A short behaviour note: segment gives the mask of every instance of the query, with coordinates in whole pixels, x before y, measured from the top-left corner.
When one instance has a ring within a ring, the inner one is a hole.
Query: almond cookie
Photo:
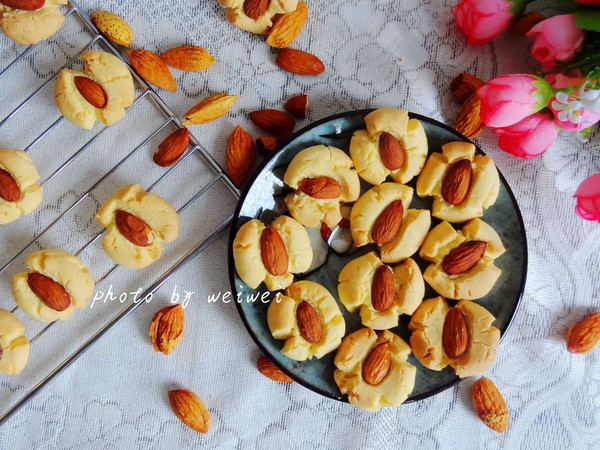
[[[350,154],[360,177],[371,184],[379,185],[389,176],[397,183],[407,183],[421,171],[427,157],[428,149],[427,137],[421,123],[415,119],[409,119],[407,110],[396,108],[380,108],[368,114],[364,119],[366,126],[366,130],[355,131],[350,144]]]
[[[291,215],[299,222],[308,227],[318,227],[322,221],[330,227],[337,225],[342,218],[340,208],[342,203],[356,202],[360,194],[360,183],[356,171],[352,168],[353,164],[351,159],[341,150],[335,147],[329,147],[322,145],[318,145],[301,150],[292,160],[288,166],[284,176],[284,182],[295,191],[285,198],[285,202]]]
[[[328,290],[319,284],[311,281],[298,281],[287,288],[284,295],[279,295],[270,303],[267,314],[268,325],[272,335],[276,339],[286,339],[280,352],[289,358],[300,361],[309,359],[313,357],[320,358],[336,349],[339,345],[345,333],[345,322],[337,303]]]
[[[22,215],[26,215],[36,209],[40,204],[42,199],[43,193],[42,187],[36,184],[40,176],[32,160],[28,154],[22,150],[12,149],[0,148],[0,224],[4,224],[9,223],[17,219]]]
[[[341,392],[348,395],[350,403],[356,407],[370,411],[377,411],[383,406],[397,407],[404,402],[414,388],[416,373],[416,368],[406,361],[412,350],[403,339],[388,330],[376,332],[369,328],[363,328],[345,337],[340,345],[335,357],[334,363],[337,368],[334,373],[334,378]]]
[[[297,9],[298,0],[219,0],[219,4],[227,10],[226,16],[228,21],[237,27],[258,34],[266,34],[272,26],[276,15],[288,13]]]
[[[75,256],[65,251],[58,249],[49,249],[31,253],[26,260],[29,271],[15,274],[12,279],[12,291],[14,299],[18,306],[31,317],[47,322],[67,319],[72,315],[75,308],[85,308],[94,290],[94,281],[86,266]]]
[[[287,216],[280,216],[268,226],[255,218],[242,225],[237,233],[233,243],[233,253],[236,269],[240,277],[250,288],[255,289],[264,281],[268,289],[272,291],[287,288],[293,281],[293,274],[305,272],[311,266],[313,255],[308,234],[303,226],[295,220]]]
[[[382,262],[391,263],[399,262],[411,256],[416,252],[423,241],[429,229],[431,222],[429,210],[408,209],[412,199],[413,191],[410,187],[396,183],[384,183],[370,189],[361,196],[352,207],[350,223],[354,243],[358,247],[371,243],[377,243],[380,249]]]
[[[0,27],[9,38],[18,43],[25,44],[34,44],[46,39],[58,31],[64,21],[64,16],[57,5],[67,5],[67,0],[10,0],[5,3],[0,2]],[[15,7],[6,6],[9,4]],[[19,6],[25,9],[18,9]]]
[[[459,231],[455,230],[448,222],[442,222],[430,231],[422,245],[420,253],[421,258],[433,263],[424,271],[423,277],[437,293],[447,298],[470,300],[481,298],[490,292],[501,273],[500,269],[494,265],[494,260],[504,253],[505,249],[498,235],[492,227],[479,219],[472,219]]]
[[[132,76],[126,65],[116,56],[107,52],[90,50],[85,50],[80,54],[85,63],[84,71],[64,69],[59,73],[55,84],[54,93],[55,101],[60,111],[69,121],[82,128],[91,129],[97,120],[107,125],[117,122],[125,116],[125,109],[132,104],[134,97],[134,88]]]
[[[499,176],[495,165],[489,156],[475,155],[475,146],[469,143],[461,142],[451,142],[442,146],[442,153],[436,152],[431,154],[417,180],[417,194],[421,197],[433,196],[432,216],[450,222],[464,222],[473,218],[482,216],[484,208],[488,208],[496,201],[499,191]]]
[[[125,185],[106,201],[96,214],[96,220],[108,230],[102,242],[102,247],[111,259],[122,266],[136,269],[145,267],[160,258],[163,249],[162,242],[173,242],[178,237],[179,227],[179,217],[173,206],[156,194],[147,194],[140,185]]]
[[[341,271],[338,278],[338,294],[341,302],[351,314],[359,307],[362,324],[371,328],[381,330],[398,326],[398,319],[401,314],[411,315],[420,304],[424,296],[425,288],[423,278],[419,267],[412,259],[408,259],[393,267],[389,267],[383,264],[375,252],[370,252],[349,262]]]
[[[413,315],[408,327],[412,332],[410,342],[412,350],[419,362],[429,369],[439,371],[449,365],[455,369],[457,375],[462,378],[477,374],[489,368],[495,359],[500,337],[500,331],[491,325],[495,319],[484,307],[473,302],[460,300],[452,309],[443,297],[435,297],[424,301]]]
[[[28,360],[30,349],[30,344],[24,334],[25,326],[13,314],[0,308],[0,372],[6,373],[12,375],[16,375],[20,373],[26,365]]]

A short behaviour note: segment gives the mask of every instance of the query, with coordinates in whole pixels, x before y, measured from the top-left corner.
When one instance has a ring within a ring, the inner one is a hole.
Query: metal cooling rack
[[[90,34],[91,38],[86,46],[82,48],[61,67],[53,71],[48,78],[5,117],[0,120],[0,128],[9,122],[14,116],[31,102],[35,101],[36,96],[48,85],[54,81],[61,70],[70,66],[79,58],[82,51],[95,45],[99,45],[119,58],[128,65],[137,86],[142,91],[127,110],[132,110],[144,98],[150,99],[164,116],[164,122],[147,138],[128,153],[113,167],[100,178],[75,201],[32,238],[0,268],[0,275],[34,244],[85,199],[104,181],[139,150],[145,146],[170,124],[181,129],[181,122],[149,84],[135,73],[124,56],[105,38],[91,22],[87,14],[74,2],[69,2],[69,9],[65,14],[66,20],[78,20]],[[4,423],[22,407],[48,383],[76,360],[116,324],[145,302],[133,302],[122,309],[102,326],[82,344],[30,389],[20,387],[14,390],[19,392],[18,398],[7,405],[1,405],[0,426]],[[200,190],[176,210],[181,214],[212,187],[218,183],[222,183],[236,201],[241,194],[220,166],[192,134],[190,136],[190,147],[177,163],[166,170],[146,191],[151,191],[171,174],[193,154],[197,156],[206,165],[213,175],[209,182],[203,185]],[[181,268],[205,249],[227,228],[234,215],[230,215],[199,242],[154,280],[138,298],[143,298],[154,293]],[[111,128],[104,126],[54,171],[39,184],[44,187],[68,166],[101,135]],[[22,60],[37,46],[43,46],[43,42],[28,47],[0,71],[0,78],[5,77],[18,62]],[[32,347],[32,353],[35,352],[35,344],[49,329],[67,325],[59,320],[45,325],[30,340]],[[23,150],[28,151],[53,130],[60,122],[66,119],[61,115]],[[97,234],[76,252],[77,256],[97,241],[106,231]],[[114,266],[94,283],[97,287],[121,266]],[[16,306],[11,312],[18,311]],[[84,314],[85,310],[78,314]]]

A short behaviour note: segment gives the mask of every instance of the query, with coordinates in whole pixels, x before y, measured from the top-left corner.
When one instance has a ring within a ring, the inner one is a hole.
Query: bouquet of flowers
[[[534,11],[524,13],[530,0],[461,0],[452,11],[459,29],[467,37],[467,43],[476,45],[488,42],[505,30],[532,38],[531,55],[540,64],[536,73],[500,75],[477,88],[476,95],[479,99],[479,115],[483,125],[494,128],[494,133],[499,136],[498,145],[505,151],[522,158],[529,158],[539,155],[548,149],[559,133],[570,133],[585,141],[589,138],[591,128],[600,121],[600,0],[574,0],[571,11],[547,18],[542,14]],[[576,212],[585,219],[600,221],[600,174],[596,174],[583,181],[575,193],[577,200]]]

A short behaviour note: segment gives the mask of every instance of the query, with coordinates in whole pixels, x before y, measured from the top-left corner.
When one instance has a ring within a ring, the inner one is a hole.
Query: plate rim
[[[269,157],[263,160],[250,176],[240,196],[234,212],[229,234],[227,255],[230,286],[232,294],[236,292],[235,279],[235,263],[233,257],[233,242],[237,233],[237,224],[242,206],[252,186],[274,156],[282,151],[286,146],[300,135],[327,122],[341,118],[358,115],[365,115],[379,108],[365,108],[334,114],[311,123],[291,135],[278,145],[278,149]],[[503,174],[496,166],[500,179],[507,191],[515,209],[522,236],[523,248],[523,267],[518,298],[511,313],[510,319],[500,337],[500,343],[510,329],[519,311],[523,297],[528,271],[528,249],[525,226],[521,211],[513,191]],[[309,384],[277,361],[265,347],[251,329],[240,302],[234,301],[236,309],[246,330],[265,357],[284,373],[300,385],[325,397],[349,404],[347,394],[332,394],[319,388]],[[478,154],[486,155],[486,153],[474,142],[448,125],[430,117],[408,111],[409,117],[436,125],[453,134],[462,141],[473,144]],[[465,379],[456,376],[453,380],[425,393],[410,397],[401,404],[407,404],[419,401],[433,396],[456,385]]]

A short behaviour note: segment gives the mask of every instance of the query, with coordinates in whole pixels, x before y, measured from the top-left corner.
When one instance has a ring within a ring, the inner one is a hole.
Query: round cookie
[[[162,242],[173,242],[178,237],[179,227],[179,217],[172,205],[156,194],[147,194],[139,184],[127,185],[120,189],[103,204],[96,215],[96,220],[108,230],[102,241],[102,246],[108,256],[121,266],[137,269],[145,267],[160,258],[163,249]]]
[[[235,26],[253,33],[260,34],[266,34],[272,26],[276,15],[288,13],[296,10],[298,0],[268,0],[268,5],[264,13],[255,17],[254,13],[249,12],[252,17],[247,16],[244,6],[246,0],[219,0],[219,4],[227,10],[226,16],[227,20]]]
[[[25,326],[13,314],[0,308],[0,372],[6,373],[12,375],[16,375],[20,373],[26,365],[28,360],[30,349],[30,344],[24,334]]]
[[[424,300],[412,317],[408,327],[412,332],[410,342],[413,353],[422,365],[430,369],[439,371],[449,365],[455,369],[457,375],[462,378],[477,374],[489,368],[495,359],[500,337],[500,331],[491,325],[495,319],[484,307],[473,302],[461,300],[453,307],[459,309],[465,319],[468,338],[466,349],[463,354],[455,358],[450,357],[446,353],[442,339],[446,317],[451,308],[442,296]]]
[[[462,230],[456,230],[447,222],[442,222],[430,231],[421,247],[420,257],[433,263],[425,269],[423,277],[437,293],[447,298],[470,300],[482,298],[491,290],[501,273],[500,269],[494,265],[494,260],[504,253],[505,249],[498,235],[492,227],[479,219],[473,219],[463,226]],[[479,241],[487,243],[481,258],[468,270],[458,273],[448,274],[444,268],[444,260],[448,254],[467,241]]]
[[[107,52],[90,50],[85,50],[80,54],[85,63],[84,71],[65,69],[61,70],[55,83],[54,94],[55,101],[60,111],[69,121],[82,128],[91,129],[97,120],[107,125],[117,122],[125,116],[126,108],[131,105],[134,99],[134,88],[132,76],[128,68],[119,58]],[[89,103],[82,95],[75,85],[75,77],[84,77],[89,78],[99,84],[106,96],[106,105],[102,108],[98,108]]]
[[[416,373],[416,368],[406,361],[411,352],[411,350],[407,343],[395,334],[387,330],[377,333],[369,328],[363,328],[345,337],[339,347],[334,360],[335,367],[334,378],[341,392],[348,395],[350,403],[359,408],[371,411],[377,411],[383,406],[397,407],[404,402],[414,388]],[[390,361],[389,370],[383,379],[376,384],[369,384],[365,380],[363,369],[368,363],[368,359],[375,348],[388,342],[390,353]]]
[[[32,160],[28,154],[22,150],[12,149],[0,148],[0,224],[5,224],[13,221],[17,219],[22,215],[26,215],[36,209],[41,204],[43,193],[42,187],[36,184],[40,176]]]
[[[267,322],[272,335],[276,339],[286,339],[280,352],[289,358],[300,361],[309,359],[313,357],[320,358],[336,349],[339,345],[345,333],[345,322],[336,301],[327,289],[315,282],[303,280],[294,283],[287,288],[284,295],[279,295],[270,303],[267,314]],[[297,319],[300,305],[308,302],[318,316],[322,330],[320,339],[310,342],[304,338]]]
[[[94,289],[94,281],[86,266],[75,256],[65,251],[58,249],[47,249],[30,254],[26,260],[29,271],[15,274],[12,279],[12,291],[14,299],[18,306],[31,317],[47,322],[67,319],[72,315],[75,308],[81,309],[86,307]],[[58,310],[53,307],[55,305],[62,305]],[[57,292],[62,291],[63,298]],[[42,300],[39,295],[46,297]],[[51,299],[49,293],[53,293]],[[56,298],[62,301],[57,302]]]
[[[267,227],[257,219],[252,219],[240,227],[233,242],[233,253],[236,269],[241,279],[252,289],[256,288],[264,281],[268,289],[272,291],[287,288],[293,281],[293,274],[305,272],[312,263],[313,253],[308,234],[303,226],[295,220],[287,216],[280,216],[271,223],[271,228],[275,229],[283,243],[288,262],[287,265],[274,274],[269,271],[263,261],[263,245],[261,245],[262,237]],[[267,253],[269,248],[264,248]]]
[[[420,172],[423,167],[428,153],[428,142],[422,125],[417,119],[409,119],[407,110],[387,107],[378,109],[365,116],[366,130],[355,131],[350,144],[350,154],[360,177],[371,184],[380,185],[389,175],[395,182],[403,184],[408,182]],[[384,145],[387,136],[387,141],[393,141],[395,145]],[[392,150],[384,150],[385,147]]]
[[[285,202],[291,215],[299,222],[308,227],[318,227],[322,221],[330,227],[337,225],[342,218],[340,207],[342,203],[348,203],[356,201],[360,194],[360,182],[351,160],[346,153],[336,147],[317,145],[301,150],[290,162],[284,175],[284,182],[295,191],[286,196]]]
[[[451,142],[442,146],[442,153],[436,152],[431,154],[417,180],[416,190],[420,197],[433,196],[432,216],[450,222],[464,222],[473,218],[482,216],[484,208],[488,208],[496,201],[499,191],[499,176],[495,165],[489,156],[475,155],[475,145],[464,142]],[[464,159],[471,161],[471,179],[466,196],[459,204],[452,204],[446,201],[442,193],[445,178],[453,164]]]
[[[410,258],[392,268],[388,268],[381,261],[375,252],[370,252],[349,262],[341,271],[338,278],[338,294],[341,302],[351,314],[359,307],[362,325],[378,330],[387,329],[398,326],[399,318],[401,314],[411,315],[417,308],[424,297],[425,287],[421,272],[417,264]],[[387,268],[389,275],[380,277],[380,275],[375,283],[375,273],[384,270],[380,268]],[[373,301],[373,293],[381,300]],[[389,285],[389,291],[382,287]]]
[[[9,38],[18,43],[23,44],[34,44],[46,39],[58,31],[64,21],[64,16],[57,5],[67,5],[67,0],[46,0],[41,8],[31,11],[13,9],[1,3],[0,4],[0,27]]]

